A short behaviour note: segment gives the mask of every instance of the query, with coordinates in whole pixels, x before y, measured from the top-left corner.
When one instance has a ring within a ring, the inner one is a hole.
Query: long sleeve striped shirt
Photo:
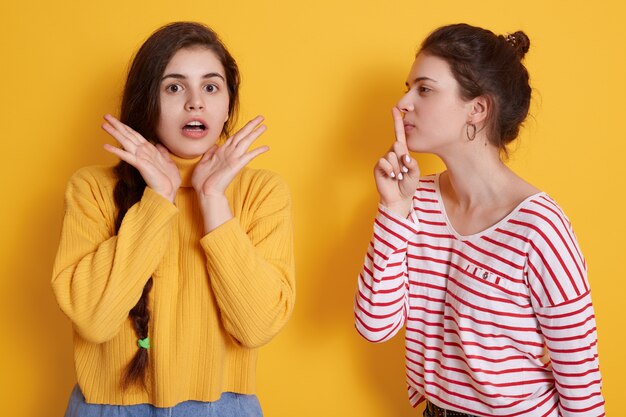
[[[543,192],[527,198],[502,220],[482,232],[463,237],[453,229],[445,212],[438,186],[438,175],[421,179],[413,199],[413,209],[406,219],[398,217],[381,206],[375,219],[373,236],[359,277],[355,305],[355,322],[358,332],[369,341],[381,342],[389,339],[405,326],[406,375],[410,402],[414,407],[426,399],[441,407],[481,416],[523,416],[528,417],[605,416],[598,361],[596,325],[586,274],[586,265],[568,219],[557,204]]]

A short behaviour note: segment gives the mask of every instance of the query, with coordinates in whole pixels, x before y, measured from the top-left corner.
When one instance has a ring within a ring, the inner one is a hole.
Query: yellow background
[[[393,138],[390,109],[399,97],[417,45],[429,31],[442,24],[463,21],[504,33],[524,29],[532,41],[527,61],[534,89],[532,112],[509,164],[519,173],[558,200],[572,221],[589,266],[598,326],[600,354],[608,416],[624,416],[625,339],[623,329],[626,290],[624,196],[626,189],[626,11],[622,1],[580,1],[408,1],[320,0],[303,2],[282,0],[177,1],[33,2],[7,0],[0,11],[1,65],[0,131],[3,156],[0,171],[2,186],[0,257],[0,403],[6,416],[61,416],[75,380],[72,359],[71,326],[55,304],[49,282],[63,214],[63,193],[68,176],[80,166],[116,162],[102,150],[102,143],[113,142],[99,129],[103,113],[116,112],[128,62],[142,41],[158,26],[174,20],[199,20],[212,26],[223,38],[240,64],[243,77],[241,122],[262,112],[270,129],[261,139],[273,149],[254,163],[281,173],[291,186],[295,213],[298,298],[292,320],[280,335],[261,351],[258,391],[266,416],[421,416],[408,405],[405,391],[401,337],[384,345],[372,345],[360,339],[353,328],[352,304],[357,275],[370,235],[377,200],[371,172],[374,163]],[[442,164],[431,155],[418,156],[424,174],[441,170]]]

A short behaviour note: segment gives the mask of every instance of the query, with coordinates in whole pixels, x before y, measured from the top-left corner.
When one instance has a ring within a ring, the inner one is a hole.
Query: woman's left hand
[[[264,120],[262,116],[257,116],[220,146],[215,145],[207,151],[197,165],[192,176],[192,184],[197,193],[202,197],[221,196],[227,187],[241,169],[257,156],[269,150],[269,146],[262,146],[249,151],[249,146],[266,130],[266,126],[261,124]]]
[[[207,151],[197,165],[192,175],[192,185],[198,196],[205,223],[205,231],[208,232],[233,217],[225,197],[225,190],[237,174],[244,167],[253,159],[259,155],[269,150],[269,146],[261,146],[252,150],[248,150],[253,142],[266,131],[266,126],[262,124],[264,118],[258,115],[232,136],[221,146],[215,145]]]

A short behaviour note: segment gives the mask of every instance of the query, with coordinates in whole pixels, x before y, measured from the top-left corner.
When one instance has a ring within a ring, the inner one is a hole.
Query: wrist
[[[223,194],[209,195],[199,192],[198,197],[200,207],[202,214],[205,233],[209,233],[232,218],[233,216],[228,199]]]
[[[174,191],[167,192],[160,190],[155,189],[151,187],[150,188],[157,194],[161,196],[173,204],[174,204],[177,190],[172,190]]]
[[[206,192],[201,189],[196,190],[197,197],[201,204],[210,204],[227,201],[224,191],[210,191]]]
[[[403,218],[407,218],[409,216],[412,206],[412,197],[410,200],[406,200],[395,202],[386,202],[381,199],[380,204],[385,207],[385,209],[399,217]]]

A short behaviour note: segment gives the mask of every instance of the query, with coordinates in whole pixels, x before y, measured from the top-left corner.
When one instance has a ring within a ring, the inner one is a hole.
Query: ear
[[[491,102],[489,98],[485,96],[478,96],[470,101],[470,105],[468,117],[468,122],[475,125],[479,125],[485,122],[489,113],[491,105]]]

